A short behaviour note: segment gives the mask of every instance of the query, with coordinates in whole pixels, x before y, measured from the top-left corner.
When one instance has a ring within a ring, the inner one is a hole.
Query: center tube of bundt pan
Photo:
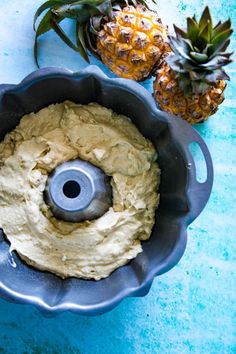
[[[56,167],[53,172],[49,175],[44,193],[45,202],[49,205],[54,216],[59,219],[69,222],[79,222],[96,219],[102,216],[112,205],[112,190],[109,177],[99,168],[88,162],[78,159],[66,162]]]

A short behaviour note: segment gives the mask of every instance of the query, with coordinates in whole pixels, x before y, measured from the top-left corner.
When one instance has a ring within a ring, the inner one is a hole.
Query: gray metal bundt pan
[[[211,158],[205,143],[193,128],[182,120],[167,114],[158,110],[152,97],[143,87],[132,81],[124,79],[111,79],[104,75],[101,70],[94,66],[90,66],[86,69],[76,73],[65,69],[53,68],[47,68],[36,71],[27,77],[18,85],[0,85],[0,141],[4,138],[5,134],[14,129],[23,115],[30,112],[39,110],[52,103],[61,102],[67,99],[84,104],[91,102],[97,102],[131,118],[143,135],[152,141],[158,152],[159,156],[158,161],[162,171],[160,188],[161,202],[156,214],[156,222],[150,240],[143,242],[143,252],[128,264],[114,271],[108,278],[98,281],[90,281],[72,278],[64,280],[50,273],[38,271],[28,266],[14,253],[14,262],[9,253],[9,245],[4,236],[0,231],[0,295],[6,299],[20,303],[30,303],[36,305],[43,311],[52,314],[65,310],[69,310],[88,315],[100,314],[112,309],[126,296],[143,296],[148,292],[154,277],[168,271],[177,264],[185,250],[187,238],[187,226],[197,217],[204,207],[209,197],[213,181],[213,171]],[[204,155],[207,167],[207,179],[205,183],[197,183],[195,164],[189,149],[189,144],[194,141],[198,143]]]

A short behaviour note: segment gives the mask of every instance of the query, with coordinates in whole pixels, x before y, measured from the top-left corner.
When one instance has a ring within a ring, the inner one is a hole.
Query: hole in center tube
[[[77,197],[80,193],[81,189],[79,183],[75,181],[71,180],[66,182],[63,187],[63,192],[66,197],[69,198],[73,199]]]

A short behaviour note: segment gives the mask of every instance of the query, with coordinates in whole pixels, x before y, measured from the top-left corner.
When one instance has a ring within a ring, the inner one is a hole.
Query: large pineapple
[[[153,69],[159,62],[162,56],[169,48],[167,41],[167,33],[166,28],[162,25],[160,20],[155,12],[149,10],[144,0],[140,1],[139,6],[133,0],[83,0],[75,2],[71,0],[69,5],[56,5],[54,4],[58,2],[46,2],[39,8],[35,16],[35,21],[44,10],[49,9],[41,21],[36,31],[35,46],[35,57],[37,62],[37,38],[52,28],[69,46],[78,51],[89,63],[88,50],[97,56],[115,73],[122,77],[139,81],[144,79],[150,75]],[[77,44],[75,45],[67,36],[58,23],[65,18],[75,19],[77,23],[76,32]]]
[[[191,124],[203,122],[211,115],[217,111],[218,107],[224,100],[224,90],[226,86],[225,80],[229,80],[229,77],[223,69],[224,66],[232,61],[230,58],[232,54],[225,52],[230,42],[229,38],[232,32],[230,19],[223,23],[219,22],[214,28],[208,6],[206,7],[198,23],[195,17],[187,19],[187,33],[174,25],[176,36],[169,36],[169,44],[173,52],[165,58],[159,67],[156,73],[156,78],[154,82],[154,96],[159,104],[161,109],[175,115],[179,115]]]

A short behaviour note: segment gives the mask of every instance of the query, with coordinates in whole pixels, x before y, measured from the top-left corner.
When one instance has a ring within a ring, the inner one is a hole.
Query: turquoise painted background
[[[200,216],[189,228],[189,237],[186,252],[177,267],[155,280],[149,294],[143,298],[127,298],[113,311],[97,318],[82,317],[68,312],[53,318],[46,318],[33,307],[13,304],[0,300],[0,353],[20,353],[45,354],[49,353],[112,354],[186,354],[190,353],[203,354],[236,354],[236,95],[236,62],[226,68],[232,79],[226,91],[226,99],[217,114],[204,124],[196,128],[208,145],[214,162],[215,178],[212,195],[206,208]],[[33,44],[32,17],[41,0],[0,0],[0,83],[17,83],[26,75],[36,69],[33,59],[32,48]],[[236,0],[214,0],[209,1],[197,0],[159,0],[157,7],[164,22],[170,25],[174,22],[179,25],[184,24],[184,18],[195,12],[198,16],[205,5],[209,5],[216,21],[231,16],[236,30]],[[68,48],[52,33],[48,33],[40,42],[41,55],[40,60],[41,66],[64,66],[75,71],[87,65],[78,55]],[[234,33],[231,47],[236,49],[236,33]],[[143,84],[150,90],[151,80]],[[107,74],[112,75],[103,65],[99,64]],[[67,31],[71,31],[71,24],[66,24]]]

